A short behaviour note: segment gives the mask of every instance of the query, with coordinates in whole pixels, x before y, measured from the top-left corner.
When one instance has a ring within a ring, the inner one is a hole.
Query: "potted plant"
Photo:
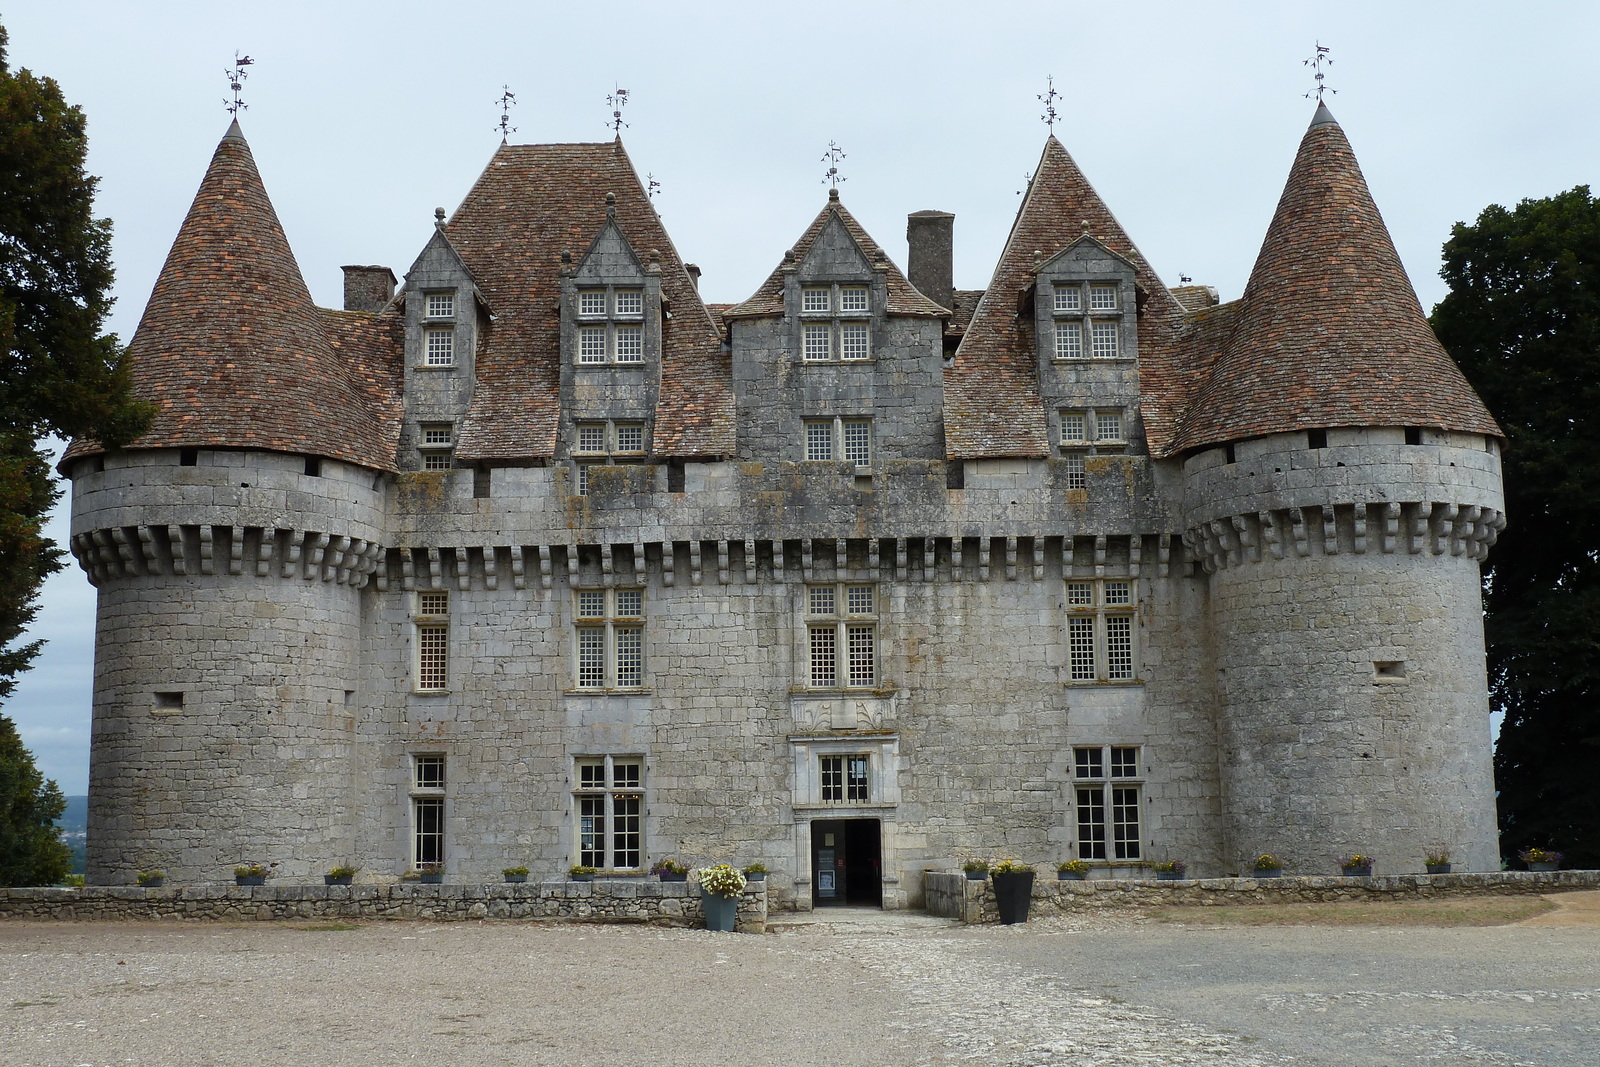
[[[1353,853],[1340,860],[1341,873],[1346,877],[1371,877],[1374,861],[1372,857],[1361,853]]]
[[[1004,859],[990,868],[1000,922],[1007,925],[1021,923],[1028,921],[1031,902],[1031,892],[1036,873],[1032,867],[1010,859]]]
[[[1518,852],[1518,858],[1525,863],[1530,871],[1541,871],[1546,872],[1558,870],[1565,855],[1558,851],[1544,849],[1536,847],[1530,847]]]
[[[529,868],[525,865],[521,865],[505,868],[502,871],[503,877],[506,883],[526,883],[529,875]]]
[[[769,869],[762,863],[758,861],[743,868],[743,872],[746,877],[747,881],[765,881]]]
[[[259,862],[248,862],[234,867],[234,874],[237,886],[263,886],[278,865],[275,861],[270,864],[263,864]]]
[[[325,885],[332,886],[350,886],[353,882],[353,878],[357,870],[354,866],[340,865],[330,868],[324,876]]]
[[[442,884],[444,877],[444,871],[443,864],[438,862],[430,862],[417,865],[416,871],[418,876],[418,881],[424,884]]]
[[[1151,866],[1159,880],[1178,880],[1183,878],[1186,872],[1186,861],[1176,859],[1157,862]]]
[[[702,904],[709,930],[724,932],[734,932],[738,898],[747,883],[743,873],[727,864],[719,864],[698,870],[698,876],[702,897]]]
[[[977,859],[969,859],[962,864],[962,869],[965,873],[968,880],[975,881],[984,881],[988,876],[990,865],[987,860]]]
[[[678,863],[669,857],[665,857],[655,863],[650,869],[650,873],[659,877],[661,882],[686,882],[689,869],[687,865]]]
[[[1255,878],[1269,878],[1282,876],[1283,862],[1273,855],[1265,853],[1258,856],[1252,863],[1252,873]]]
[[[582,882],[589,882],[593,880],[598,868],[581,864],[575,864],[570,867],[568,872],[570,880]]]
[[[1076,858],[1061,863],[1057,865],[1058,880],[1085,880],[1090,870],[1090,865],[1087,861],[1080,858]]]
[[[136,871],[136,881],[139,886],[149,888],[158,888],[164,886],[164,870],[157,869],[148,871]]]
[[[1446,874],[1452,873],[1451,854],[1445,849],[1429,850],[1425,856],[1425,864],[1426,872],[1431,875]]]

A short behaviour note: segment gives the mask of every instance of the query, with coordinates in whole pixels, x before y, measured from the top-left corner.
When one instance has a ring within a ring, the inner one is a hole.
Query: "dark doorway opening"
[[[876,818],[814,820],[811,825],[813,885],[813,904],[817,907],[844,905],[882,906],[880,823]]]

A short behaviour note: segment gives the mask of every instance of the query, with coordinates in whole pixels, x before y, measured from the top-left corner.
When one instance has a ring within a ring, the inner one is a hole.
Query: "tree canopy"
[[[71,850],[60,838],[54,824],[65,809],[65,799],[54,781],[45,780],[24,747],[11,720],[0,714],[0,886],[52,885],[62,880],[72,867]]]
[[[1503,465],[1508,525],[1485,567],[1486,632],[1491,700],[1505,715],[1495,757],[1503,854],[1532,845],[1562,850],[1572,866],[1600,867],[1600,608],[1600,239],[1600,202],[1581,186],[1552,197],[1486,208],[1473,225],[1457,224],[1444,248],[1442,275],[1452,291],[1435,309],[1431,323],[1508,435]]]

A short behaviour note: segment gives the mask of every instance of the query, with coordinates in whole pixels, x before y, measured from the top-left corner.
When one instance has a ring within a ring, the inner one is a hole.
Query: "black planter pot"
[[[1184,878],[1184,872],[1170,871],[1160,871],[1155,873],[1158,880],[1180,880]]]
[[[326,886],[349,886],[353,884],[353,876],[349,875],[336,876],[334,875],[324,875],[324,881]]]
[[[662,873],[658,876],[661,882],[686,882],[688,877],[687,872],[681,873],[668,873]]]
[[[1087,876],[1087,872],[1077,872],[1065,870],[1058,871],[1057,878],[1062,881],[1073,880],[1086,880]]]
[[[1372,866],[1348,866],[1341,868],[1342,875],[1346,877],[1371,877],[1372,873]]]
[[[266,882],[266,876],[262,875],[248,875],[242,876],[236,875],[236,885],[245,887],[256,886],[264,886]]]
[[[767,872],[745,872],[746,876],[747,882],[765,881],[767,876]]]
[[[1031,890],[1035,875],[1033,871],[1016,873],[999,873],[992,875],[995,896],[1001,924],[1014,924],[1027,922],[1031,903]]]
[[[1430,875],[1450,874],[1452,870],[1452,866],[1449,862],[1442,864],[1432,864],[1426,865],[1426,873]]]
[[[520,875],[502,875],[506,883],[516,884],[527,883],[529,875],[524,874]]]
[[[419,876],[418,883],[433,885],[442,884],[444,880],[443,873],[424,873]]]
[[[1282,868],[1262,868],[1253,870],[1252,876],[1259,879],[1264,878],[1277,878],[1282,876]]]
[[[984,881],[990,876],[987,870],[968,870],[964,872],[966,877],[969,881]]]

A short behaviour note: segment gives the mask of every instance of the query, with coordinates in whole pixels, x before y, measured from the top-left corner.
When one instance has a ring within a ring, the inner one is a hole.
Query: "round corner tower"
[[[1231,868],[1246,871],[1255,855],[1272,852],[1292,871],[1333,874],[1341,854],[1375,855],[1382,873],[1420,872],[1426,852],[1445,849],[1467,870],[1493,870],[1498,862],[1479,566],[1505,522],[1499,458],[1501,431],[1430,330],[1341,129],[1321,106],[1304,139],[1228,338],[1183,427],[1185,541],[1208,574],[1226,850]]]
[[[362,592],[380,557],[384,497],[381,422],[343,370],[339,351],[360,340],[313,305],[237,123],[221,142],[170,253],[129,351],[138,394],[158,406],[151,429],[126,449],[108,452],[77,442],[61,465],[73,482],[72,551],[97,587],[97,629],[91,750],[88,879],[91,884],[131,883],[136,869],[162,869],[175,881],[224,881],[242,861],[277,862],[284,874],[304,876],[348,860],[354,847],[353,707],[361,644]]]

